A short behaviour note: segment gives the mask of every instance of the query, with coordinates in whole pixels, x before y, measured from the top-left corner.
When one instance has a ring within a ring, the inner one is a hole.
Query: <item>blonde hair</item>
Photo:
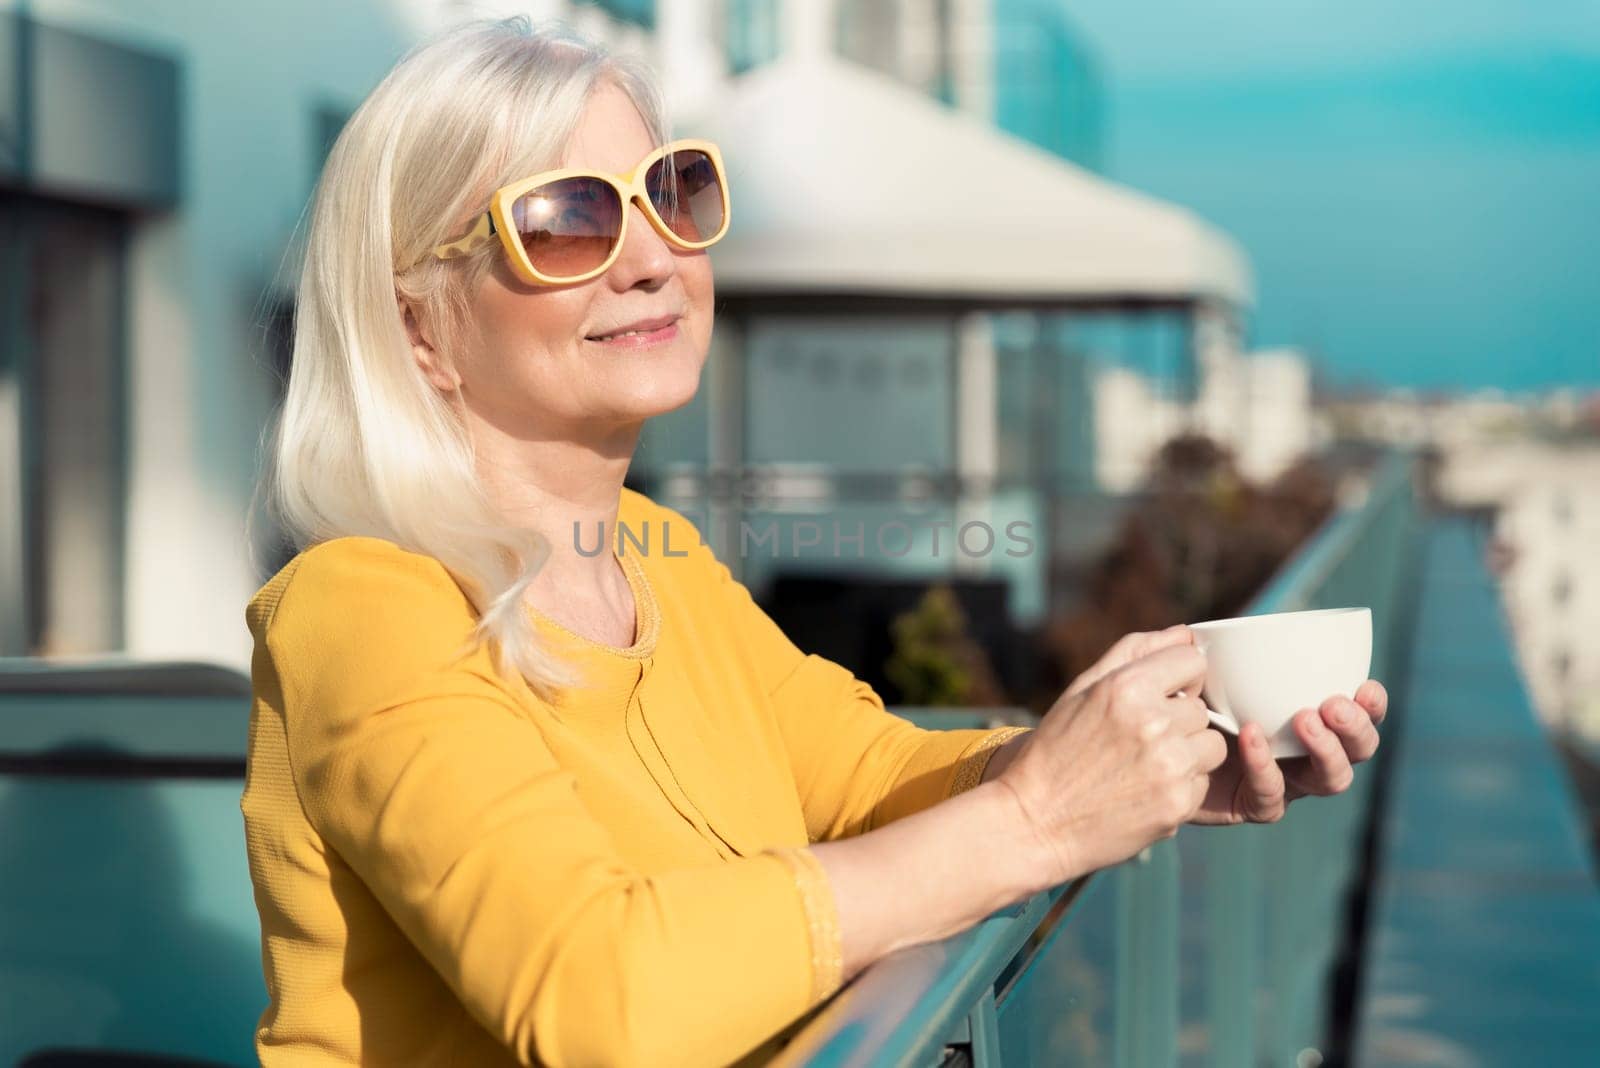
[[[339,536],[374,536],[441,561],[480,613],[472,639],[491,643],[500,670],[519,673],[542,696],[575,681],[569,666],[541,645],[523,603],[525,590],[552,550],[543,534],[509,522],[491,504],[476,473],[473,445],[460,418],[415,363],[399,301],[411,305],[443,360],[452,360],[470,323],[470,300],[500,251],[496,241],[466,259],[443,261],[426,254],[432,247],[460,236],[500,185],[558,164],[593,90],[612,83],[629,95],[658,144],[668,139],[660,92],[648,67],[554,23],[533,27],[525,17],[464,23],[419,45],[403,57],[354,112],[332,147],[314,194],[297,294],[292,360],[283,407],[271,431],[264,488],[275,518],[296,550]]]

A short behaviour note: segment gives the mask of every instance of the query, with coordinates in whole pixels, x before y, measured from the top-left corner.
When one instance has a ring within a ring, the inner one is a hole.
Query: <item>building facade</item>
[[[1439,486],[1449,500],[1461,506],[1493,510],[1494,538],[1502,550],[1500,584],[1521,667],[1541,714],[1552,727],[1577,734],[1600,745],[1600,643],[1592,638],[1600,632],[1600,439],[1544,440],[1489,435],[1472,442],[1458,440],[1445,450]]]

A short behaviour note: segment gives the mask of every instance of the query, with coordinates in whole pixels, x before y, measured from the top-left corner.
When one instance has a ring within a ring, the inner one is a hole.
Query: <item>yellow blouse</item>
[[[535,626],[583,669],[586,683],[550,704],[496,669],[486,647],[462,653],[477,615],[442,563],[374,537],[339,537],[301,552],[253,597],[245,614],[255,639],[248,773],[242,803],[270,1002],[255,1037],[263,1064],[714,1065],[763,1059],[840,985],[840,936],[831,888],[807,844],[860,834],[977,784],[993,748],[1021,729],[925,731],[887,712],[876,694],[841,666],[796,649],[679,514],[625,489],[618,520],[649,543],[614,545],[636,600],[637,640],[625,650],[594,643],[534,611]]]

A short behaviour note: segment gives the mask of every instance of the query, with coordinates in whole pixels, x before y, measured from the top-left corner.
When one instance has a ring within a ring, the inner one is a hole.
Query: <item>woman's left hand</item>
[[[1379,746],[1377,727],[1387,714],[1388,696],[1382,684],[1370,678],[1359,687],[1353,698],[1332,696],[1316,709],[1304,709],[1294,717],[1294,730],[1310,755],[1277,761],[1271,754],[1264,731],[1257,724],[1248,724],[1231,744],[1227,760],[1212,773],[1208,794],[1192,824],[1221,825],[1254,822],[1272,823],[1281,818],[1288,803],[1304,795],[1329,796],[1345,792],[1354,781],[1354,766],[1371,758]]]

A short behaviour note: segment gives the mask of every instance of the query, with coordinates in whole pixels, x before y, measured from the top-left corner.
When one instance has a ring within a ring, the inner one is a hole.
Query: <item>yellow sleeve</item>
[[[827,996],[839,985],[836,912],[814,857],[794,848],[646,876],[626,864],[545,743],[535,708],[494,671],[486,649],[458,656],[473,620],[465,597],[439,562],[378,539],[347,537],[312,550],[301,559],[266,629],[265,643],[283,682],[291,765],[307,817],[332,850],[349,865],[478,1021],[524,1064],[700,1065],[733,1061]]]
[[[979,783],[985,767],[997,746],[1028,728],[929,730],[887,711],[878,693],[842,666],[817,655],[801,653],[706,545],[696,545],[716,593],[718,610],[727,613],[772,700],[796,782],[812,842],[854,836],[929,807]]]

